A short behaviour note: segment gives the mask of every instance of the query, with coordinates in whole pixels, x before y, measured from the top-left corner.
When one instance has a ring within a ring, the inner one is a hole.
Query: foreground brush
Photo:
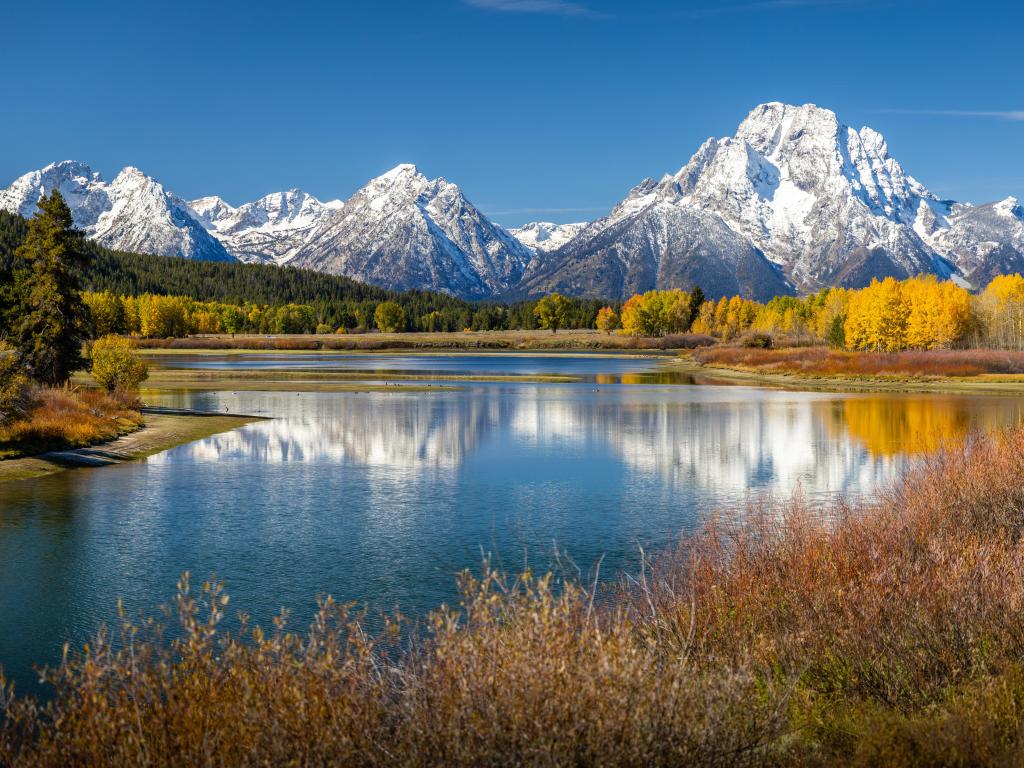
[[[126,620],[114,636],[104,633],[46,674],[54,694],[45,706],[3,688],[0,766],[346,765],[1016,765],[1024,760],[1024,430],[1015,430],[932,455],[871,501],[819,511],[799,502],[763,505],[713,520],[671,552],[648,560],[612,588],[601,590],[548,575],[507,578],[484,567],[482,577],[461,576],[461,606],[440,609],[416,632],[392,623],[371,637],[361,614],[326,598],[307,632],[289,633],[282,616],[268,633],[246,624],[232,634],[218,629],[228,601],[216,582],[194,590],[187,576],[179,582],[173,631]]]

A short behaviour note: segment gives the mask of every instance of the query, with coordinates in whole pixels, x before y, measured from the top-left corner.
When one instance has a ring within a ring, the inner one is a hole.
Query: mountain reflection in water
[[[295,609],[293,628],[308,620],[318,593],[417,616],[454,597],[454,573],[478,565],[485,551],[506,569],[549,567],[556,547],[587,569],[602,558],[602,578],[636,566],[638,548],[669,547],[710,512],[739,510],[764,493],[784,499],[796,491],[812,502],[826,503],[837,495],[869,493],[896,476],[918,452],[962,440],[976,428],[993,429],[1021,421],[1024,398],[923,395],[847,395],[660,383],[670,372],[636,371],[637,361],[544,361],[522,360],[517,368],[567,367],[589,378],[575,384],[470,383],[460,390],[361,392],[148,392],[150,402],[274,417],[135,462],[96,470],[78,470],[6,484],[0,494],[0,663],[24,691],[35,685],[32,664],[59,662],[62,641],[82,642],[103,622],[114,623],[119,597],[130,612],[151,612],[168,598],[181,571],[224,577],[235,606],[265,626],[283,605]],[[595,366],[615,369],[607,380]]]

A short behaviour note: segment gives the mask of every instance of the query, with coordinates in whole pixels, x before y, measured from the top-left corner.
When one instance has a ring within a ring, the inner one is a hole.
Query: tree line
[[[895,352],[910,349],[940,349],[974,347],[1024,350],[1024,277],[1015,274],[997,276],[977,295],[954,283],[930,275],[898,280],[891,277],[874,281],[861,289],[828,288],[804,297],[777,297],[763,304],[737,295],[707,302],[697,288],[693,291],[652,291],[631,297],[622,307],[621,316],[610,306],[599,310],[596,323],[603,330],[639,336],[655,336],[681,332],[705,334],[727,341],[743,336],[761,335],[765,344],[779,336],[797,343],[822,343],[851,350]]]
[[[415,290],[399,292],[364,284],[345,277],[274,265],[205,262],[115,251],[81,239],[80,283],[87,292],[117,297],[125,306],[124,316],[129,324],[134,320],[132,300],[146,298],[142,303],[159,314],[184,315],[186,321],[153,321],[154,334],[140,331],[141,318],[131,328],[122,326],[117,330],[153,335],[206,332],[277,333],[306,333],[375,329],[377,307],[388,301],[402,308],[399,331],[528,330],[542,327],[537,315],[537,300],[512,303],[468,301],[441,293]],[[11,305],[2,298],[3,288],[11,285],[15,251],[27,235],[27,221],[20,216],[0,211],[0,316],[10,311]],[[559,326],[565,328],[593,328],[601,301],[569,298]]]

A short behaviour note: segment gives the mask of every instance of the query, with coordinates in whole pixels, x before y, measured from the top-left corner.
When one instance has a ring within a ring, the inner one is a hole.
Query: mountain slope
[[[1024,274],[1024,207],[1012,196],[999,202],[976,206],[957,204],[953,209],[943,227],[936,227],[930,235],[929,242],[956,265],[966,280],[978,287],[985,286],[995,275],[1019,272]]]
[[[75,224],[89,238],[112,249],[208,261],[234,261],[233,257],[197,221],[186,203],[136,168],[126,166],[110,184],[85,164],[74,161],[64,161],[24,175],[0,193],[0,208],[27,217],[34,215],[39,197],[55,189],[60,190],[71,210]]]
[[[234,208],[215,195],[191,201],[189,205],[194,215],[213,236],[217,238],[232,255],[244,262],[261,262],[285,264],[301,249],[315,228],[329,212],[343,206],[340,201],[322,202],[301,190],[293,189],[284,192],[273,193],[258,200]]]
[[[459,188],[443,179],[428,180],[413,165],[400,165],[370,182],[337,209],[329,211],[290,260],[291,265],[338,274],[396,290],[430,289],[470,298],[487,297],[506,290],[518,282],[533,253],[502,228],[486,219],[464,196]]]
[[[978,207],[941,200],[911,176],[892,157],[882,136],[868,127],[856,130],[842,124],[833,112],[813,105],[795,106],[769,102],[754,108],[732,137],[708,139],[677,173],[641,183],[606,217],[589,226],[567,244],[536,260],[525,276],[519,293],[536,294],[555,289],[611,291],[615,297],[654,287],[677,287],[679,280],[693,279],[713,295],[737,285],[750,297],[782,289],[779,280],[801,293],[832,285],[861,286],[878,277],[932,273],[983,286],[994,274],[1024,268],[1024,228],[1020,205],[1013,199]],[[768,276],[758,256],[777,268]]]
[[[700,286],[708,297],[741,294],[763,300],[793,292],[781,271],[746,240],[732,230],[715,214],[684,208],[649,192],[641,185],[612,215],[589,226],[569,243],[533,265],[519,290],[524,296],[556,291],[567,294],[623,298],[655,288]]]

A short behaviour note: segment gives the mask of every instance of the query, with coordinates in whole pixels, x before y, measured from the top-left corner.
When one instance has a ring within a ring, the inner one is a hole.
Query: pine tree
[[[690,319],[688,327],[683,330],[689,330],[689,328],[698,317],[702,307],[706,299],[704,293],[699,285],[694,285],[689,293],[689,315]]]
[[[53,386],[65,383],[74,371],[82,366],[81,348],[89,329],[89,314],[81,296],[80,275],[85,263],[85,252],[80,235],[74,231],[71,212],[60,193],[54,189],[51,195],[42,197],[38,204],[39,211],[29,222],[25,239],[15,252],[15,290],[17,305],[13,320],[13,341],[21,366],[35,381]]]

